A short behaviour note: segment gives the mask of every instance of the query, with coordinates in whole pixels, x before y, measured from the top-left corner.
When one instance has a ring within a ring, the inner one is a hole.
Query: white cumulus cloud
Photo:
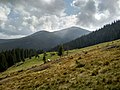
[[[78,25],[79,25],[86,28],[96,30],[94,29],[99,28],[105,24],[109,23],[120,18],[119,15],[120,17],[120,0],[74,0],[72,4],[72,6],[73,6],[80,9],[80,11],[78,15],[77,13],[78,23],[77,21]]]
[[[120,0],[73,0],[72,3],[68,2],[68,0],[0,0],[0,39],[3,38],[11,38],[25,36],[41,30],[53,31],[58,30],[65,28],[67,28],[73,26],[78,26],[87,29],[91,30],[95,30],[98,28],[102,27],[104,24],[112,22],[112,21],[120,19]],[[69,6],[65,6],[66,4],[64,3],[69,3]],[[65,12],[65,10],[67,10],[69,11]],[[73,10],[70,11],[70,8],[71,9]],[[69,13],[68,15],[67,12]]]

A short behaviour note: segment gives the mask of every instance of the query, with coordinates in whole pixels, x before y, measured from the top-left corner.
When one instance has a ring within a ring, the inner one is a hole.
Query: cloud
[[[0,37],[2,37],[0,39],[9,39],[16,38],[21,38],[26,36],[24,35],[8,35],[0,33]],[[9,37],[10,38],[8,38],[8,37]]]
[[[77,16],[78,20],[77,24],[83,27],[90,29],[94,29],[99,28],[104,25],[104,24],[109,23],[115,20],[120,18],[119,16],[120,14],[119,9],[120,11],[120,2],[119,4],[120,0],[74,0],[72,4],[75,7],[80,9],[79,15],[78,13]]]
[[[40,30],[41,29],[54,29],[53,25],[55,26],[56,24],[54,20],[54,19],[57,20],[56,18],[61,18],[59,17],[65,16],[64,9],[65,11],[64,1],[62,0],[35,0],[37,1],[31,0],[1,0],[0,5],[0,33],[2,33],[8,35],[27,35],[35,32]]]
[[[50,15],[52,16],[44,16],[39,19],[39,25],[37,25],[41,27],[38,27],[40,31],[42,28],[43,30],[54,31],[58,30],[72,26],[75,26],[76,24],[77,19],[76,21],[76,15],[67,16],[63,16],[59,17],[55,15]]]
[[[7,16],[10,12],[10,10],[7,6],[0,4],[0,25],[4,23],[8,18]]]
[[[109,23],[115,20],[120,19],[120,0],[75,0],[67,2],[69,1],[67,0],[0,0],[0,38],[9,38],[19,37],[28,35],[41,30],[53,31],[58,30],[65,28],[67,28],[73,26],[77,26],[90,30],[96,30],[96,29],[101,27],[105,24]],[[69,7],[64,5],[67,5],[64,3],[69,3]],[[70,10],[71,8],[73,12],[71,13],[70,14]],[[68,13],[66,12],[68,9]]]

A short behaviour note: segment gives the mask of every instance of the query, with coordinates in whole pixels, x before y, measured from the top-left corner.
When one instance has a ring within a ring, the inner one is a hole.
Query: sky
[[[5,39],[18,38],[29,35],[38,31],[44,30],[52,32],[53,31],[62,30],[60,29],[68,28],[74,26],[80,27],[88,30],[93,31],[103,27],[103,25],[110,23],[116,20],[120,19],[120,0],[0,0],[0,39]]]

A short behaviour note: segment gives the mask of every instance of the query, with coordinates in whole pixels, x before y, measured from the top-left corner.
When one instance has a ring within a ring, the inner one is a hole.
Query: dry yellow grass
[[[68,56],[64,56],[48,63],[36,66],[33,67],[25,70],[24,69],[19,71],[14,72],[7,74],[7,73],[2,75],[0,78],[0,90],[120,90],[120,40],[116,40],[116,41],[109,42],[97,45],[94,46],[81,49],[73,50],[69,51],[69,55]]]

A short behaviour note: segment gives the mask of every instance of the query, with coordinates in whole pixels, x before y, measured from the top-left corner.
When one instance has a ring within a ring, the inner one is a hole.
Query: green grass
[[[36,66],[40,65],[44,63],[43,60],[43,54],[41,54],[40,53],[39,58],[31,57],[33,58],[29,59],[28,58],[24,61],[26,62],[22,62],[18,63],[15,65],[7,69],[5,72],[1,73],[0,74],[1,77],[3,73],[4,76],[4,74],[8,74],[14,72],[22,70],[25,70],[34,66]],[[56,55],[58,54],[55,52],[47,52],[46,55],[47,53],[46,60],[48,59],[53,60],[54,60],[60,57]],[[55,55],[51,56],[51,53],[55,53]],[[22,63],[22,64],[21,65],[21,63]],[[19,64],[20,64],[20,65],[19,66]]]
[[[6,71],[1,74],[0,79],[0,90],[120,90],[120,40],[116,40],[116,41],[109,42],[96,45],[93,46],[80,49],[70,50],[68,55],[66,55],[60,58],[56,55],[52,57],[50,56],[50,52],[48,52],[47,60],[49,58],[54,60],[45,64],[41,65],[44,62],[40,61],[42,60],[42,56],[41,54],[39,59],[32,58],[31,60],[26,60],[26,62],[21,65],[17,67],[12,67],[10,68]],[[24,70],[19,72],[16,70],[21,70],[19,69],[23,69]],[[28,70],[27,71],[28,68],[32,68]]]

